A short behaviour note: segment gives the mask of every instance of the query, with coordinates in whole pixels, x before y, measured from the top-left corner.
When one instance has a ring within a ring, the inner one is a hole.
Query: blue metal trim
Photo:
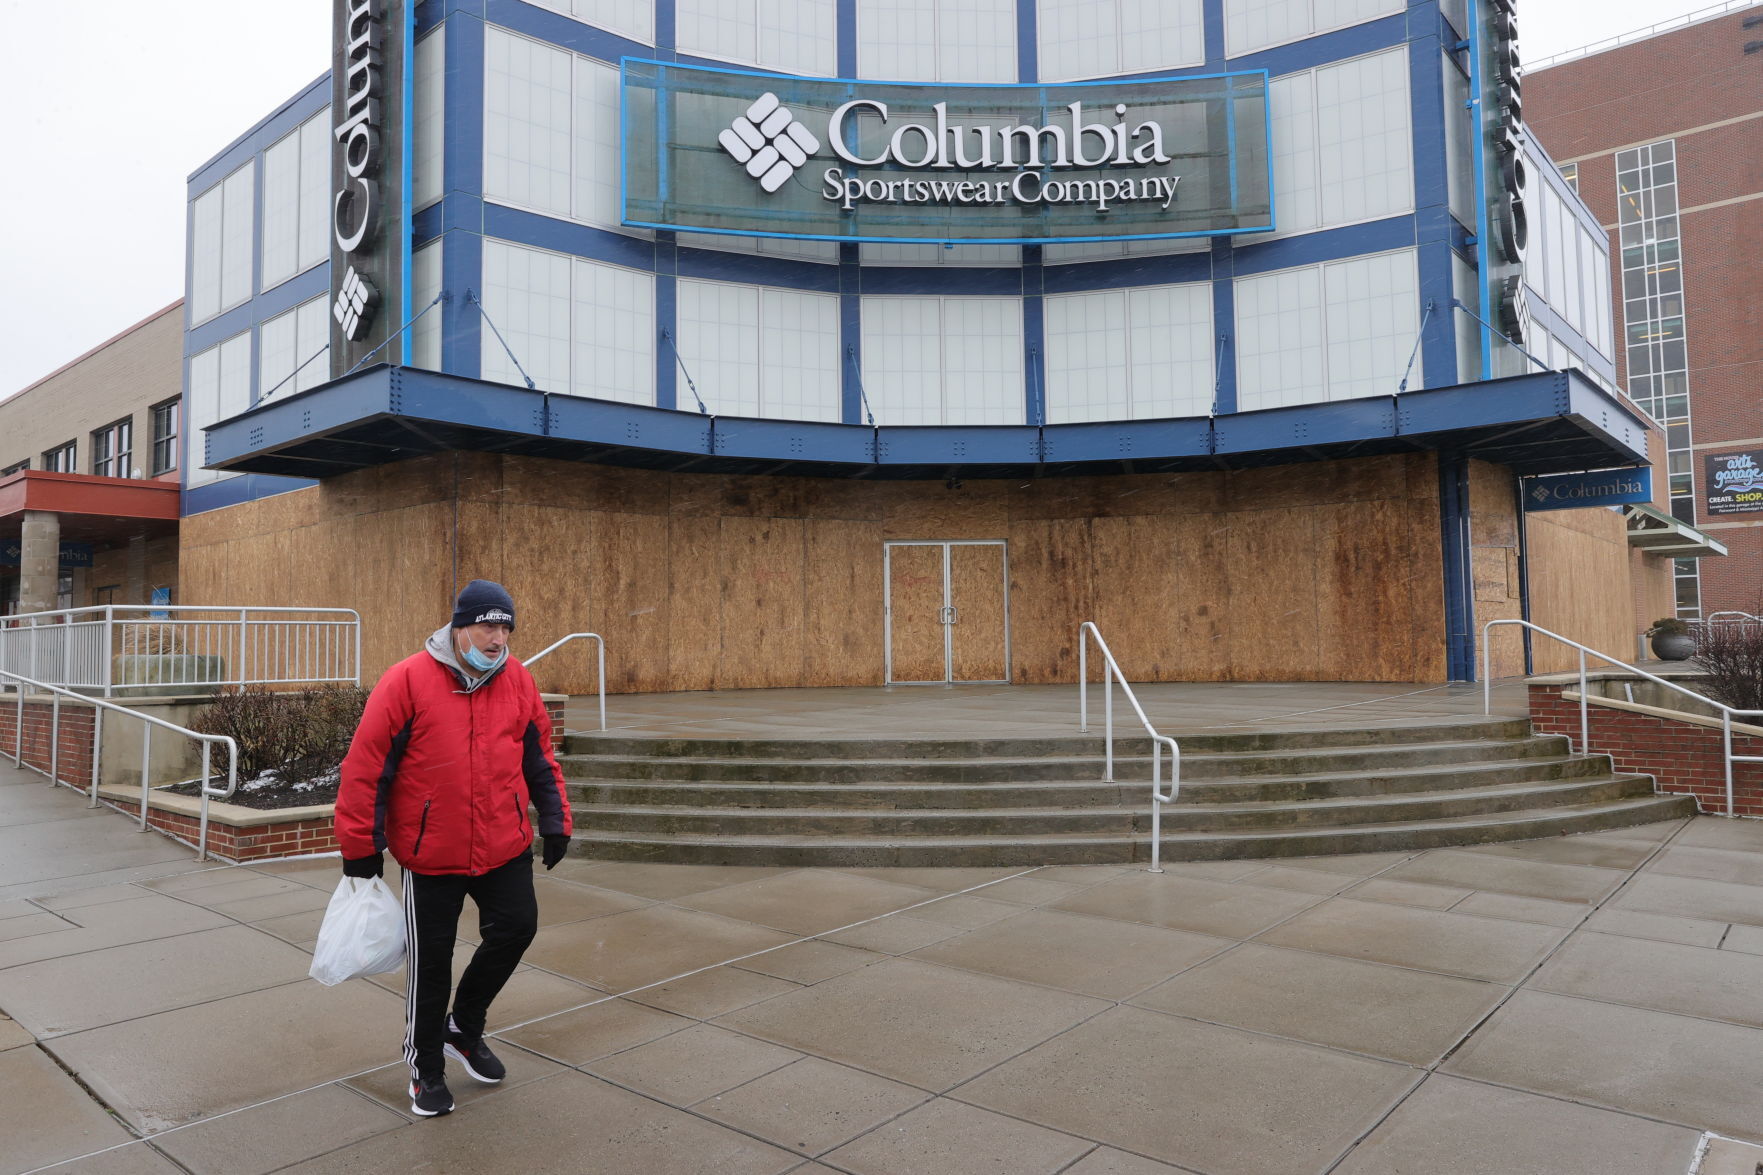
[[[1235,252],[1229,242],[1215,242],[1208,261],[1212,271],[1214,374],[1214,414],[1236,413],[1239,407],[1236,363],[1237,339],[1234,304]]]
[[[317,485],[314,480],[265,474],[246,473],[192,487],[186,485],[180,493],[180,516],[185,517]]]
[[[1023,291],[1023,273],[1020,267],[1003,268],[968,266],[931,267],[927,266],[888,266],[868,265],[861,269],[861,293],[868,295],[936,295],[1005,296],[1020,297]]]
[[[1225,68],[1226,57],[1224,0],[1202,0],[1202,26],[1206,66],[1215,69]]]
[[[1145,81],[1226,79],[1249,74],[1266,74],[1266,70],[1260,67],[1248,67],[1211,73],[1190,75],[1158,73],[1076,81],[1039,83],[1044,87],[1061,89],[1106,87],[1124,80]],[[857,85],[892,85],[920,88],[932,84],[946,90],[977,90],[1034,89],[1036,85],[1017,82],[1005,83],[927,83],[923,81],[849,77],[813,78],[813,80]],[[789,74],[774,70],[738,67],[716,62],[698,64],[698,60],[683,56],[676,63],[631,55],[630,60],[637,63],[661,66],[689,65],[696,70],[741,76],[800,80],[807,75]]]
[[[1034,245],[1181,239],[1185,238],[1251,235],[1274,231],[1274,226],[1155,234],[1123,234],[1108,236],[1074,236],[1005,238],[983,237],[930,237],[827,235],[775,232],[723,228],[713,229],[625,218],[627,226],[685,233],[701,233],[828,242],[882,244],[953,244]]]
[[[578,397],[556,396],[549,399],[549,435],[555,438],[673,452],[710,453],[714,418],[694,412],[687,413]]]
[[[1393,250],[1414,247],[1418,242],[1416,219],[1413,214],[1400,214],[1381,220],[1305,233],[1299,235],[1237,247],[1233,254],[1234,270],[1238,277]]]
[[[1384,17],[1229,58],[1228,64],[1231,69],[1266,69],[1276,77],[1328,63],[1361,56],[1404,43],[1409,39],[1407,10]]]
[[[445,43],[446,75],[443,124],[443,145],[444,195],[450,198],[455,192],[481,198],[483,188],[485,72],[485,33],[482,21],[474,19],[449,20]],[[474,222],[458,226],[478,231],[482,225]]]
[[[683,245],[678,248],[678,276],[823,292],[838,292],[841,286],[838,264],[697,248]]]
[[[401,179],[401,230],[399,246],[400,286],[400,312],[406,320],[415,313],[412,303],[412,244],[415,230],[413,208],[414,98],[414,65],[416,18],[416,4],[411,3],[404,23],[402,51]],[[401,364],[407,366],[411,363],[412,349],[411,332],[405,331],[400,335],[399,350]]]
[[[1468,461],[1461,453],[1442,449],[1438,455],[1440,517],[1446,635],[1447,679],[1451,681],[1473,681],[1477,679],[1474,603],[1472,574]]]
[[[647,53],[654,49],[648,43],[581,22],[561,13],[513,0],[486,0],[484,16],[485,22],[576,53],[612,63],[627,55]]]
[[[1049,425],[1043,430],[1044,460],[1049,463],[1067,463],[1101,461],[1128,461],[1151,458],[1186,457],[1205,457],[1213,451],[1212,424],[1206,417],[1135,421],[1130,429],[1121,429],[1119,422],[1092,422]]]
[[[861,292],[861,271],[857,245],[839,245],[839,258],[841,393],[841,420],[848,424],[868,424],[863,406],[866,394],[861,381],[863,353]],[[846,0],[854,9],[855,0]]]
[[[1052,263],[1045,266],[1044,289],[1048,294],[1183,283],[1208,280],[1214,275],[1214,258],[1220,247],[1216,244],[1210,252],[1196,252]],[[1228,256],[1228,244],[1222,246]]]
[[[655,244],[650,240],[511,207],[486,200],[483,204],[481,232],[486,236],[567,255],[616,264],[647,271],[653,268]]]
[[[655,390],[655,406],[660,409],[675,409],[678,405],[678,361],[672,340],[678,339],[677,249],[670,238],[665,242],[658,240],[655,249],[655,337],[654,341],[656,369]]]
[[[445,204],[444,199],[430,204],[416,212],[413,219],[413,250],[442,236],[445,230],[444,220]]]
[[[482,292],[482,235],[455,229],[444,236],[442,249],[442,289],[448,296],[438,312],[441,317],[441,368],[447,372],[475,377],[481,373],[483,332],[482,317],[477,308],[466,300],[467,291]]]
[[[881,464],[948,466],[970,463],[1007,465],[1037,463],[1041,460],[1041,430],[1033,426],[980,426],[976,427],[884,427],[878,430],[875,447],[877,462]]]
[[[810,459],[856,465],[870,464],[874,458],[874,438],[868,427],[856,428],[842,424],[786,421],[728,416],[710,417],[711,452],[717,456],[775,459],[783,453],[794,459]]]
[[[1021,279],[1024,391],[1024,420],[1035,425],[1045,425],[1047,405],[1045,305],[1045,270],[1042,247],[1030,246],[1023,249]]]
[[[1477,276],[1479,310],[1482,323],[1478,325],[1481,343],[1479,376],[1485,380],[1491,377],[1493,362],[1493,339],[1491,330],[1484,324],[1492,321],[1491,252],[1491,229],[1486,198],[1485,113],[1481,97],[1483,70],[1480,30],[1480,0],[1466,0],[1466,19],[1469,24],[1470,58],[1469,82],[1470,106],[1473,116],[1472,128],[1474,201],[1476,209],[1476,240],[1474,268]]]
[[[677,9],[676,0],[655,0],[654,17],[654,32],[656,43],[655,47],[658,53],[671,52],[677,48]]]
[[[1034,84],[1039,79],[1038,62],[1038,0],[1016,0],[1016,34],[1018,83]],[[850,72],[855,73],[855,61]]]
[[[836,32],[835,71],[842,75],[854,76],[858,69],[858,11],[857,0],[836,0]]]

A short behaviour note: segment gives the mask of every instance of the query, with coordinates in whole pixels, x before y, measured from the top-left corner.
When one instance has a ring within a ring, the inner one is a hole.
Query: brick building
[[[1525,120],[1611,236],[1611,276],[1623,331],[1616,358],[1623,387],[1667,428],[1672,513],[1725,543],[1729,557],[1677,561],[1677,613],[1689,619],[1731,609],[1763,613],[1763,310],[1763,71],[1763,4],[1737,5],[1600,51],[1569,54],[1533,66],[1525,81]]]

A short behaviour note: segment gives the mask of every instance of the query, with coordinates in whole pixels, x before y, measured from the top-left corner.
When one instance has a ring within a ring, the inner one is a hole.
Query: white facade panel
[[[444,191],[445,32],[444,24],[416,43],[413,64],[414,80],[412,142],[412,199],[414,207],[421,208],[441,198]]]
[[[863,387],[878,425],[986,425],[1021,424],[1024,417],[1022,367],[1023,344],[1020,300],[1015,298],[874,296],[863,298]]]
[[[573,261],[572,320],[572,376],[569,390],[576,395],[640,404],[654,404],[655,368],[654,275],[585,259]]]
[[[839,368],[837,295],[682,278],[678,285],[678,349],[709,412],[717,414],[831,421],[839,420],[842,391]],[[682,386],[678,400],[682,407],[695,408],[688,389]]]
[[[1215,393],[1211,282],[1055,295],[1045,298],[1047,423],[1201,415],[1209,412]]]

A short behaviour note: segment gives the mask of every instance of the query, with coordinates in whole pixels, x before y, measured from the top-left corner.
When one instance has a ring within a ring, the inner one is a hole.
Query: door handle
[[[959,612],[956,606],[950,605],[948,608],[948,623],[952,625],[959,623]]]

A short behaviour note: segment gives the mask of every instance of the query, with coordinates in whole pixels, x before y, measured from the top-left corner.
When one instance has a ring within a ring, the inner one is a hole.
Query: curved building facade
[[[1522,509],[1541,476],[1628,469],[1635,502],[1658,427],[1615,391],[1608,241],[1523,126],[1513,11],[1498,4],[1346,0],[435,0],[404,7],[337,0],[335,67],[191,176],[187,373],[184,598],[349,605],[367,616],[369,667],[410,649],[457,584],[477,575],[509,584],[534,643],[587,628],[607,635],[616,689],[1071,680],[1078,623],[1097,619],[1134,678],[1214,680],[1442,680],[1474,676],[1481,622],[1526,614],[1621,654],[1632,648],[1636,600],[1669,591],[1669,566],[1631,549],[1618,511]],[[582,689],[578,664],[547,685]]]

